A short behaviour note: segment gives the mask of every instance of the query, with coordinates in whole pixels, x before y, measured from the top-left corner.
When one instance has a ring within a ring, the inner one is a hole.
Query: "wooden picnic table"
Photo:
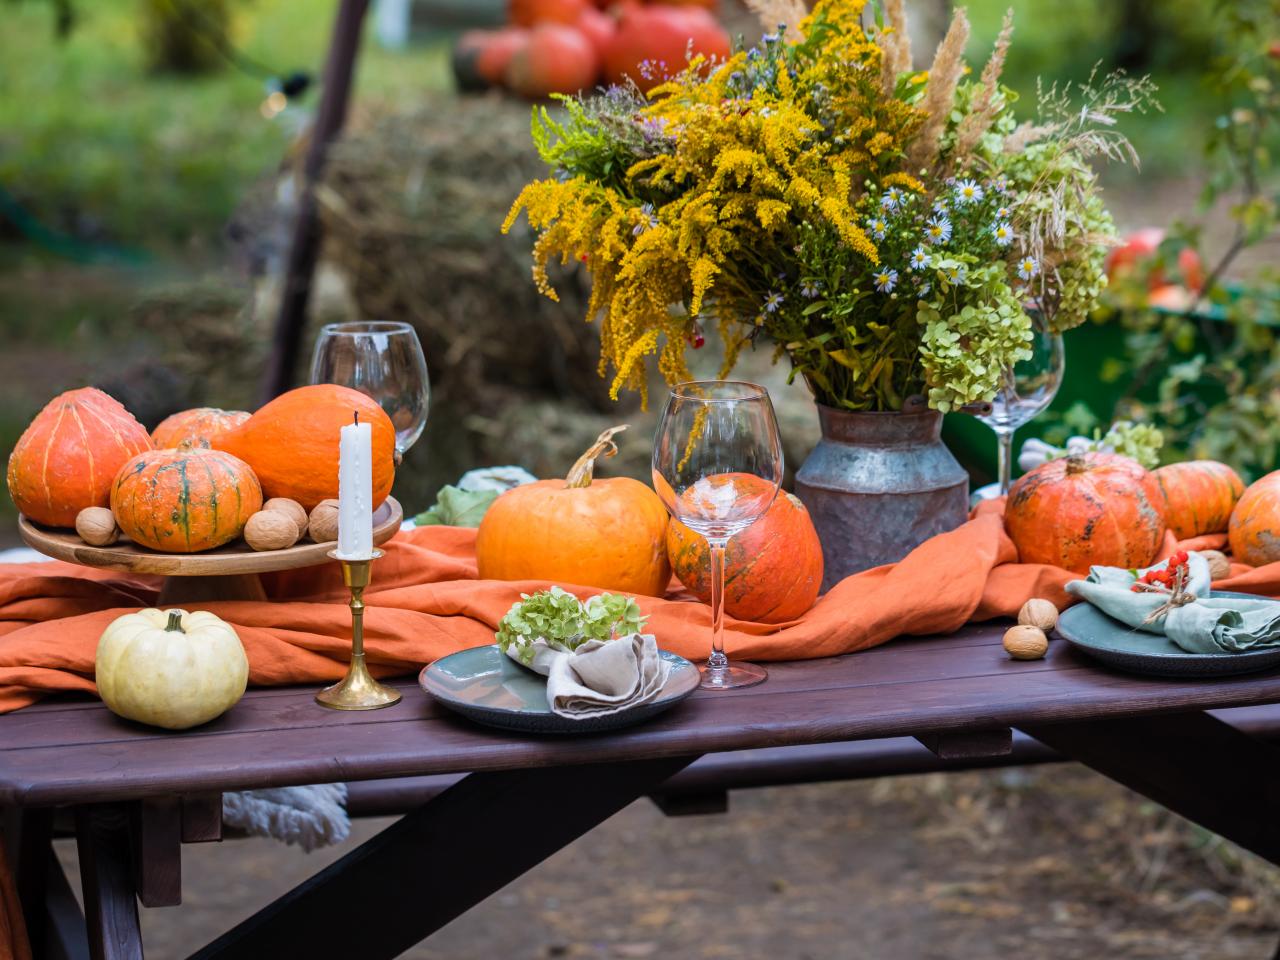
[[[312,688],[255,689],[223,718],[193,731],[165,734],[120,720],[94,700],[57,698],[0,718],[0,796],[20,889],[37,956],[77,955],[86,927],[91,957],[142,957],[136,902],[156,906],[180,903],[180,844],[220,838],[221,792],[274,786],[464,773],[468,775],[191,957],[320,956],[395,957],[641,796],[661,792],[662,784],[704,754],[912,735],[940,757],[963,761],[1009,754],[1014,727],[1067,758],[1077,760],[1275,863],[1280,863],[1280,838],[1274,814],[1280,797],[1280,752],[1269,743],[1205,711],[1280,702],[1280,672],[1217,680],[1174,680],[1130,676],[1101,667],[1057,640],[1045,661],[1011,662],[1001,648],[1002,625],[971,626],[949,637],[909,638],[841,658],[771,664],[769,681],[755,688],[695,696],[654,722],[616,734],[563,738],[513,735],[480,727],[440,709],[410,678],[397,682],[405,701],[388,710],[354,714],[325,710],[314,704]],[[57,819],[75,823],[87,917],[81,918],[48,843]],[[507,828],[513,814],[530,828]]]

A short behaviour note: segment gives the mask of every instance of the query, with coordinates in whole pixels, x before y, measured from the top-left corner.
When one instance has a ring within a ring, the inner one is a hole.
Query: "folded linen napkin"
[[[1129,570],[1098,566],[1092,567],[1087,578],[1067,583],[1066,591],[1080,597],[1114,618],[1136,629],[1166,636],[1179,647],[1191,653],[1229,653],[1280,645],[1280,603],[1273,600],[1211,596],[1209,564],[1199,553],[1189,553],[1187,591],[1197,597],[1194,601],[1172,609],[1149,623],[1147,618],[1167,603],[1169,594],[1131,591],[1132,586],[1145,570],[1138,571],[1138,576]],[[1146,569],[1162,569],[1166,564],[1162,563]]]
[[[651,701],[659,695],[669,677],[671,664],[660,656],[654,635],[634,633],[608,641],[588,640],[573,649],[559,641],[539,638],[531,641],[532,658],[519,658],[513,645],[507,652],[517,663],[547,677],[547,695],[549,706],[555,714],[570,719],[586,719],[608,715]]]

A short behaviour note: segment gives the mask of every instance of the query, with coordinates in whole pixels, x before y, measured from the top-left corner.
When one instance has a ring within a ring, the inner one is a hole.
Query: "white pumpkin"
[[[150,609],[121,616],[110,624],[100,638],[96,655],[96,682],[100,696],[108,708],[121,717],[169,729],[186,729],[212,720],[233,706],[246,691],[249,665],[239,637],[231,626],[209,612]]]

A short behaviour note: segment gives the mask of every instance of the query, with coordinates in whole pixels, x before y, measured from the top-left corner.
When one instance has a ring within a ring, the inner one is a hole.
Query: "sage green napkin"
[[[1138,571],[1138,576],[1126,569],[1098,566],[1092,567],[1087,579],[1070,582],[1065,586],[1068,592],[1080,597],[1114,618],[1136,629],[1166,636],[1178,646],[1191,653],[1230,653],[1280,645],[1280,602],[1264,599],[1248,599],[1212,596],[1208,563],[1199,553],[1190,553],[1188,560],[1189,576],[1188,591],[1196,596],[1195,601],[1173,609],[1149,624],[1143,621],[1167,602],[1168,596],[1149,592],[1133,592],[1131,587],[1145,570]],[[1146,569],[1162,569],[1166,564],[1162,563]]]
[[[671,664],[660,656],[654,635],[635,633],[607,641],[590,639],[571,649],[558,642],[540,638],[531,642],[532,656],[528,663],[515,656],[516,647],[510,646],[507,652],[517,662],[547,677],[547,697],[550,708],[557,715],[571,719],[584,719],[612,714],[653,700],[660,694],[670,674]]]

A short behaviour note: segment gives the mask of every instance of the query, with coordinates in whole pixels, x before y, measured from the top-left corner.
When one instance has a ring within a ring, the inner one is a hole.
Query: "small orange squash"
[[[151,437],[156,448],[176,448],[185,445],[211,447],[213,438],[239,426],[249,419],[250,413],[243,411],[232,411],[206,407],[191,409],[174,414],[162,421],[153,431]]]
[[[479,576],[483,579],[548,581],[561,586],[575,585],[658,597],[666,591],[671,575],[666,546],[668,512],[655,493],[644,484],[631,478],[592,479],[595,458],[617,451],[611,438],[621,427],[605,431],[575,464],[565,480],[544,480],[510,489],[497,498],[484,515],[477,534],[476,548]]]
[[[358,415],[361,422],[371,423],[372,441],[373,501],[376,509],[391,492],[395,468],[395,429],[389,417],[373,399],[355,389],[331,384],[318,384],[294,389],[267,403],[240,426],[212,438],[212,447],[234,454],[252,467],[266,497],[294,499],[308,511],[324,500],[338,497],[340,430]]]
[[[262,491],[249,465],[227,453],[199,448],[148,450],[123,465],[112,486],[111,509],[121,530],[136,543],[164,552],[191,553],[216,548],[240,536],[249,517],[262,508]]]
[[[1006,530],[1017,547],[1022,562],[1052,564],[1084,575],[1092,564],[1132,568],[1148,566],[1155,560],[1163,541],[1165,526],[1161,494],[1152,476],[1135,460],[1116,454],[1093,452],[1048,461],[1020,478],[1010,490],[1005,515]]]
[[[1201,460],[1173,464],[1159,468],[1152,473],[1163,498],[1167,526],[1181,540],[1205,534],[1220,533],[1227,530],[1232,512],[1244,491],[1244,482],[1231,467],[1216,461]]]
[[[81,388],[58,395],[41,410],[18,440],[8,460],[7,481],[11,497],[21,514],[42,524],[72,528],[80,511],[89,507],[106,507],[109,502],[112,481],[120,468],[128,459],[153,446],[146,430],[118,401],[96,388]]]
[[[1275,471],[1261,478],[1248,487],[1240,498],[1229,521],[1229,541],[1233,558],[1237,561],[1257,566],[1280,561],[1280,471]]]
[[[796,496],[785,492],[777,496],[767,513],[745,530],[730,538],[725,555],[725,610],[735,619],[769,623],[777,623],[797,619],[810,609],[819,595],[824,568],[820,542],[804,505]],[[683,585],[705,603],[711,601],[710,552],[705,538],[678,521],[672,519],[667,534],[667,548],[673,571]]]

